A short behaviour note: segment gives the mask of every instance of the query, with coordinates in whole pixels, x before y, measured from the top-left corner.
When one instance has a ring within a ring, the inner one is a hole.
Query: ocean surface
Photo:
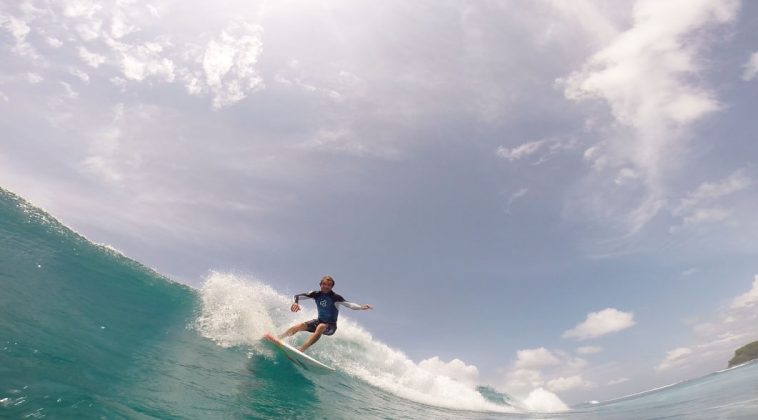
[[[459,382],[427,371],[398,351],[375,340],[370,333],[348,319],[341,321],[339,333],[315,346],[311,354],[338,369],[336,374],[319,376],[299,369],[259,339],[265,331],[280,331],[290,324],[289,298],[259,280],[229,273],[210,273],[202,288],[194,289],[174,282],[105,246],[94,244],[15,195],[0,188],[0,418],[158,418],[415,419],[642,419],[665,418],[708,419],[758,419],[758,363],[753,363],[659,389],[607,402],[579,405],[561,413],[538,413],[526,411],[522,403],[492,389]]]

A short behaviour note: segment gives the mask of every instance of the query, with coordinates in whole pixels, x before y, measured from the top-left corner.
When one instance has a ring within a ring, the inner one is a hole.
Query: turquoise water
[[[0,418],[393,418],[417,419],[438,418],[485,419],[494,418],[547,418],[632,419],[655,418],[758,418],[758,364],[751,364],[690,381],[667,388],[601,404],[576,406],[570,412],[545,414],[523,412],[507,395],[426,372],[401,353],[373,339],[370,333],[348,319],[341,323],[338,335],[319,343],[312,354],[339,369],[335,375],[317,376],[301,371],[259,340],[264,331],[278,331],[293,322],[286,303],[289,299],[259,280],[225,273],[211,273],[200,290],[178,284],[104,246],[93,244],[11,193],[0,189]]]

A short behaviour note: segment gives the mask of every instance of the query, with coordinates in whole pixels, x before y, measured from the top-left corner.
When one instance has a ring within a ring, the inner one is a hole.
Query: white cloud
[[[132,23],[125,20],[125,17],[120,14],[115,14],[111,19],[110,30],[110,34],[114,39],[118,39],[122,38],[127,35],[134,32],[139,31],[140,28]]]
[[[617,36],[604,48],[592,56],[581,69],[562,81],[566,98],[576,101],[599,99],[605,101],[610,108],[612,120],[595,128],[605,139],[587,150],[585,156],[596,171],[578,195],[585,201],[579,208],[587,216],[620,230],[628,237],[641,231],[663,208],[670,193],[667,186],[667,177],[673,170],[669,157],[685,148],[689,125],[722,108],[712,91],[695,81],[704,61],[698,57],[709,39],[703,30],[734,20],[738,7],[737,1],[714,2],[681,0],[662,2],[651,0],[635,2],[632,27]],[[699,37],[690,36],[697,30]],[[625,189],[619,192],[619,185]]]
[[[742,75],[742,79],[745,81],[749,81],[753,80],[758,73],[758,52],[754,52],[747,61],[744,66],[745,69]]]
[[[686,362],[688,357],[692,354],[692,349],[684,347],[680,347],[667,352],[665,359],[654,369],[661,371],[669,369],[680,365]]]
[[[568,377],[561,377],[548,381],[547,386],[550,391],[557,392],[562,392],[580,388],[589,388],[593,386],[593,384],[585,380],[580,374]]]
[[[538,348],[521,350],[517,351],[517,359],[514,366],[518,369],[539,369],[548,366],[552,366],[560,364],[560,360],[551,352],[543,347]]]
[[[392,143],[371,137],[372,136],[359,138],[351,129],[342,127],[333,129],[320,129],[307,140],[295,146],[300,149],[334,152],[360,157],[371,157],[391,160],[399,157],[401,153]]]
[[[510,196],[508,203],[511,204],[518,199],[523,197],[528,193],[529,189],[526,187],[522,187],[517,191]]]
[[[94,68],[98,68],[102,64],[106,62],[106,57],[99,54],[94,53],[90,51],[86,48],[82,46],[78,48],[78,52],[79,56],[85,63]]]
[[[708,182],[701,184],[698,188],[687,195],[673,211],[673,215],[681,215],[690,212],[694,209],[703,204],[712,202],[724,197],[746,189],[752,186],[754,182],[751,178],[746,175],[744,170],[737,170],[724,179],[718,182]]]
[[[64,9],[64,15],[71,18],[90,18],[103,7],[92,0],[68,0],[63,3]]]
[[[507,393],[516,396],[525,396],[535,389],[544,386],[545,384],[542,374],[539,370],[531,369],[513,369],[507,373],[504,384],[504,387]]]
[[[619,36],[607,47],[593,56],[581,71],[575,73],[569,78],[565,95],[570,99],[601,98],[607,100],[616,118],[622,123],[641,128],[653,128],[664,120],[687,123],[695,120],[719,107],[708,92],[696,86],[686,84],[681,76],[697,71],[695,56],[697,45],[681,42],[682,38],[694,30],[715,23],[724,23],[734,19],[739,3],[732,1],[718,3],[684,0],[664,2],[645,0],[636,3],[634,10],[634,26]]]
[[[728,209],[718,208],[702,208],[696,210],[682,219],[682,224],[677,226],[673,226],[670,228],[670,232],[674,233],[683,229],[687,229],[704,224],[721,222],[729,218],[732,213],[732,211]]]
[[[129,80],[140,82],[151,76],[157,77],[167,82],[172,82],[175,78],[175,66],[174,62],[163,56],[165,47],[168,42],[148,42],[136,45],[123,43],[115,40],[109,39],[108,44],[120,57],[120,63],[121,71],[124,77]]]
[[[552,156],[562,151],[571,150],[575,148],[577,142],[573,139],[556,139],[552,138],[529,142],[520,145],[513,148],[508,148],[504,146],[499,146],[496,150],[496,155],[511,162],[514,162],[537,154],[538,158],[532,164],[537,165],[544,163]]]
[[[572,370],[581,370],[587,367],[589,364],[586,360],[578,357],[572,358],[567,355],[563,357],[565,360],[564,362],[566,367]]]
[[[56,38],[52,37],[46,37],[45,40],[50,47],[54,48],[58,48],[62,46],[63,42]]]
[[[419,363],[419,367],[428,371],[434,374],[446,376],[463,383],[471,385],[472,387],[477,385],[479,377],[479,372],[477,367],[473,365],[468,365],[456,358],[447,363],[434,356],[434,357],[424,360]]]
[[[68,69],[69,73],[75,76],[87,84],[90,80],[89,75],[79,69],[73,67]]]
[[[615,379],[609,381],[608,384],[610,386],[619,384],[624,383],[629,381],[629,378],[623,377]]]
[[[28,58],[32,62],[36,64],[43,64],[44,62],[43,58],[39,55],[35,48],[28,42],[27,37],[32,30],[28,20],[16,18],[15,16],[0,14],[0,26],[10,32],[15,40],[15,45],[12,49],[13,52],[19,56]]]
[[[26,73],[26,79],[29,83],[33,84],[37,84],[43,81],[44,79],[42,76],[37,73],[29,72],[30,73]]]
[[[668,352],[661,363],[656,366],[655,370],[660,372],[669,370],[673,368],[684,369],[706,365],[712,369],[726,367],[728,361],[736,348],[758,338],[755,326],[758,322],[758,312],[756,308],[758,301],[758,276],[755,276],[750,290],[734,298],[729,306],[711,320],[698,324],[693,327],[695,342],[686,347],[678,347]]]
[[[95,40],[101,36],[102,30],[102,22],[98,20],[94,20],[76,25],[75,28],[81,39],[88,42]]]
[[[506,373],[503,386],[506,392],[519,398],[528,399],[544,391],[546,396],[557,398],[552,392],[562,392],[591,387],[591,383],[583,378],[581,371],[589,365],[584,359],[572,357],[569,353],[560,350],[551,351],[541,347],[532,349],[518,350],[516,359],[513,363],[513,367]]]
[[[594,354],[599,353],[603,351],[603,347],[593,346],[583,346],[585,347],[581,347],[577,348],[577,353],[585,355],[590,354]]]
[[[528,193],[529,189],[527,187],[523,187],[518,190],[510,195],[507,202],[506,209],[506,213],[510,213],[512,205],[517,201],[522,198]]]
[[[585,321],[579,324],[572,329],[565,332],[562,336],[564,338],[572,338],[582,340],[599,337],[607,334],[614,333],[632,327],[635,323],[633,313],[623,312],[612,308],[608,308],[601,311],[589,313]]]
[[[624,185],[632,183],[638,181],[640,177],[639,173],[633,169],[629,168],[622,168],[618,173],[614,181],[618,185]]]
[[[24,41],[31,30],[30,26],[28,25],[26,21],[19,19],[13,16],[0,15],[0,25],[10,32],[13,35],[17,42],[21,42]]]
[[[749,308],[754,305],[758,304],[758,274],[754,279],[751,290],[739,296],[734,299],[731,305],[731,309],[736,309]]]
[[[722,207],[723,198],[747,189],[754,185],[753,179],[746,175],[744,170],[738,170],[719,182],[707,182],[702,184],[684,198],[680,202],[672,211],[673,215],[681,218],[681,224],[670,227],[670,232],[676,232],[705,224],[721,222],[728,219],[734,211],[730,209]]]
[[[59,82],[62,87],[63,87],[65,96],[70,99],[75,99],[79,97],[79,92],[73,89],[73,88],[69,83],[63,82]]]
[[[110,183],[117,183],[122,180],[122,176],[103,156],[91,156],[81,161],[81,167],[83,172],[93,175],[95,178],[102,179]]]
[[[262,27],[237,20],[222,31],[218,38],[209,41],[205,48],[201,61],[204,74],[204,81],[214,96],[213,105],[217,108],[233,104],[243,99],[250,93],[263,87],[263,81],[257,72],[255,66],[262,51],[263,46],[261,39]],[[189,78],[190,83],[196,83],[196,79]]]
[[[146,7],[149,12],[152,16],[157,17],[161,16],[161,11],[159,7],[151,4],[146,5]]]
[[[50,68],[27,38],[30,33],[39,33],[42,45],[59,49],[65,40],[74,50],[83,62],[103,73],[105,79],[114,80],[114,66],[124,79],[131,82],[158,81],[169,83],[179,80],[191,94],[211,96],[215,108],[227,106],[238,102],[265,85],[257,69],[258,60],[262,52],[261,26],[249,23],[244,18],[235,18],[229,21],[209,20],[209,25],[188,33],[184,27],[177,31],[176,25],[167,25],[173,30],[165,31],[164,20],[154,7],[125,2],[107,5],[88,0],[71,0],[63,2],[60,9],[39,9],[22,17],[0,14],[0,26],[10,32],[16,40],[14,52],[43,67]],[[52,56],[58,65],[62,60],[60,55]],[[349,72],[345,72],[344,81],[350,81]],[[63,63],[64,68],[71,63]]]
[[[545,143],[545,140],[540,140],[526,143],[510,149],[503,146],[499,146],[496,151],[497,155],[510,161],[515,161],[534,154],[540,150]]]
[[[295,87],[304,92],[321,94],[335,103],[344,103],[350,98],[359,98],[364,94],[365,88],[363,80],[355,74],[349,71],[343,70],[336,71],[336,74],[328,74],[326,78],[321,75],[316,75],[312,74],[300,64],[298,60],[293,59],[280,71],[274,75],[274,81],[286,87],[290,88]]]

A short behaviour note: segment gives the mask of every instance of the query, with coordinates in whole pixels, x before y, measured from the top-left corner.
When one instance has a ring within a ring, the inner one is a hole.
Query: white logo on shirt
[[[322,300],[319,302],[320,306],[325,307],[327,306],[327,302],[326,300]]]

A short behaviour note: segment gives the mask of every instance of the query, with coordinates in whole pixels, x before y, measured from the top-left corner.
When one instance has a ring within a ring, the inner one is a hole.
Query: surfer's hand
[[[368,310],[373,308],[373,306],[369,304],[365,304],[361,306],[363,310]]]
[[[301,309],[299,304],[297,303],[293,303],[291,306],[291,310],[292,312],[296,312],[300,310]]]

